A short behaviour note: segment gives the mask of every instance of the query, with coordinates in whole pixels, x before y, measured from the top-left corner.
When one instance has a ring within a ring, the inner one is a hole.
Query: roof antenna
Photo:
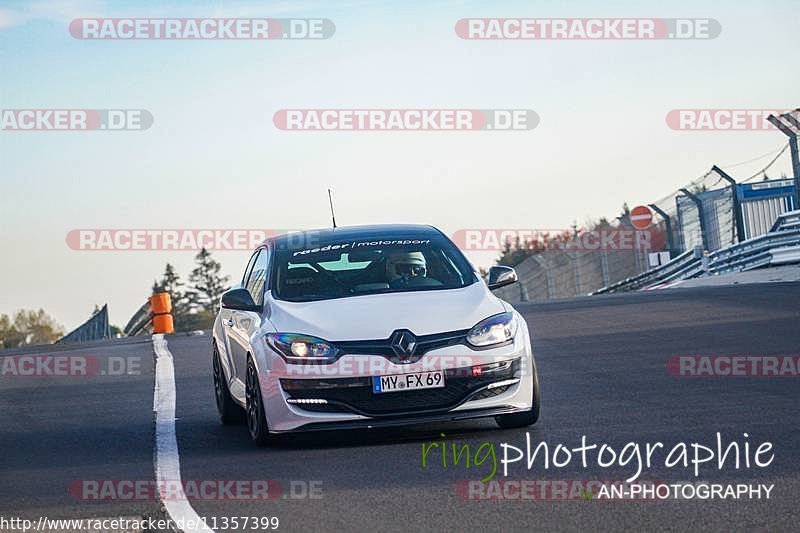
[[[334,209],[332,199],[331,190],[332,189],[328,188],[329,201],[330,205],[332,220],[334,230],[336,227],[337,229],[337,226],[335,218]]]

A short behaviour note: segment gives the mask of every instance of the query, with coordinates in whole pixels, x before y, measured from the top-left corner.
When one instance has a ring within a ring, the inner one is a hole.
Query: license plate
[[[445,386],[444,371],[435,371],[403,374],[399,374],[384,376],[375,376],[372,378],[373,382],[373,393],[378,394],[383,393],[434,388],[440,388]]]

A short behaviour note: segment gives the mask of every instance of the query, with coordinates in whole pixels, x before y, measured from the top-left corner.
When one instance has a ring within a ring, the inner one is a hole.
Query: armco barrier
[[[780,214],[769,233],[727,247],[711,253],[704,257],[702,250],[696,250],[682,254],[663,266],[603,288],[591,294],[600,294],[636,290],[671,281],[704,276],[746,271],[771,265],[779,265],[800,262],[800,209]]]
[[[635,290],[656,284],[681,279],[685,279],[698,276],[702,271],[702,263],[703,259],[702,248],[698,246],[677,256],[669,262],[656,268],[600,289],[590,294],[602,294]]]
[[[135,312],[122,331],[125,336],[133,336],[141,334],[150,333],[150,329],[152,326],[152,314],[149,299]]]
[[[780,254],[785,257],[787,249],[800,251],[800,229],[774,232],[725,248],[709,255],[709,273],[716,274],[744,271],[772,264],[773,260],[773,250],[781,250]]]

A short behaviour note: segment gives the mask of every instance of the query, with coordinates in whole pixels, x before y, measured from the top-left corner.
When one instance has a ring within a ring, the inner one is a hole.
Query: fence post
[[[736,181],[716,165],[714,165],[711,170],[717,173],[720,177],[728,182],[732,189],[732,194],[735,230],[737,237],[737,242],[743,242],[745,235],[742,217],[741,209],[738,197],[738,190]]]
[[[670,254],[670,258],[677,254],[677,250],[675,246],[674,239],[673,229],[671,219],[669,215],[655,204],[649,204],[649,207],[662,217],[664,221],[667,235],[668,249]]]
[[[546,291],[548,300],[553,298],[554,289],[550,273],[550,269],[546,265],[543,259],[539,257],[539,254],[534,254],[532,257],[540,266],[544,272],[545,276],[546,284]]]
[[[610,285],[610,281],[608,259],[608,253],[604,246],[601,250],[601,271],[603,279],[603,286],[605,287]]]
[[[800,112],[800,108],[790,113],[781,114],[779,118],[772,114],[766,119],[787,136],[789,140],[795,186],[795,209],[800,209],[800,155],[798,152],[798,133],[794,131],[780,120],[784,119],[800,131],[800,122],[791,114]]]
[[[679,191],[683,193],[694,202],[697,208],[702,241],[704,250],[709,250],[708,240],[705,221],[704,211],[701,199],[697,196],[689,191],[685,188],[680,188]]]

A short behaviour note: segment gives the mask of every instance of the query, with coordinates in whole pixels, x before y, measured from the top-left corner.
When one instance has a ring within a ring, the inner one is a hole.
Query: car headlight
[[[517,322],[512,312],[507,312],[492,316],[480,322],[470,330],[466,337],[469,344],[476,347],[486,347],[509,342],[513,339],[517,329]]]
[[[337,348],[330,343],[322,339],[307,335],[291,333],[270,333],[265,336],[267,343],[290,363],[300,363],[307,362],[328,363],[334,361],[338,354]]]

